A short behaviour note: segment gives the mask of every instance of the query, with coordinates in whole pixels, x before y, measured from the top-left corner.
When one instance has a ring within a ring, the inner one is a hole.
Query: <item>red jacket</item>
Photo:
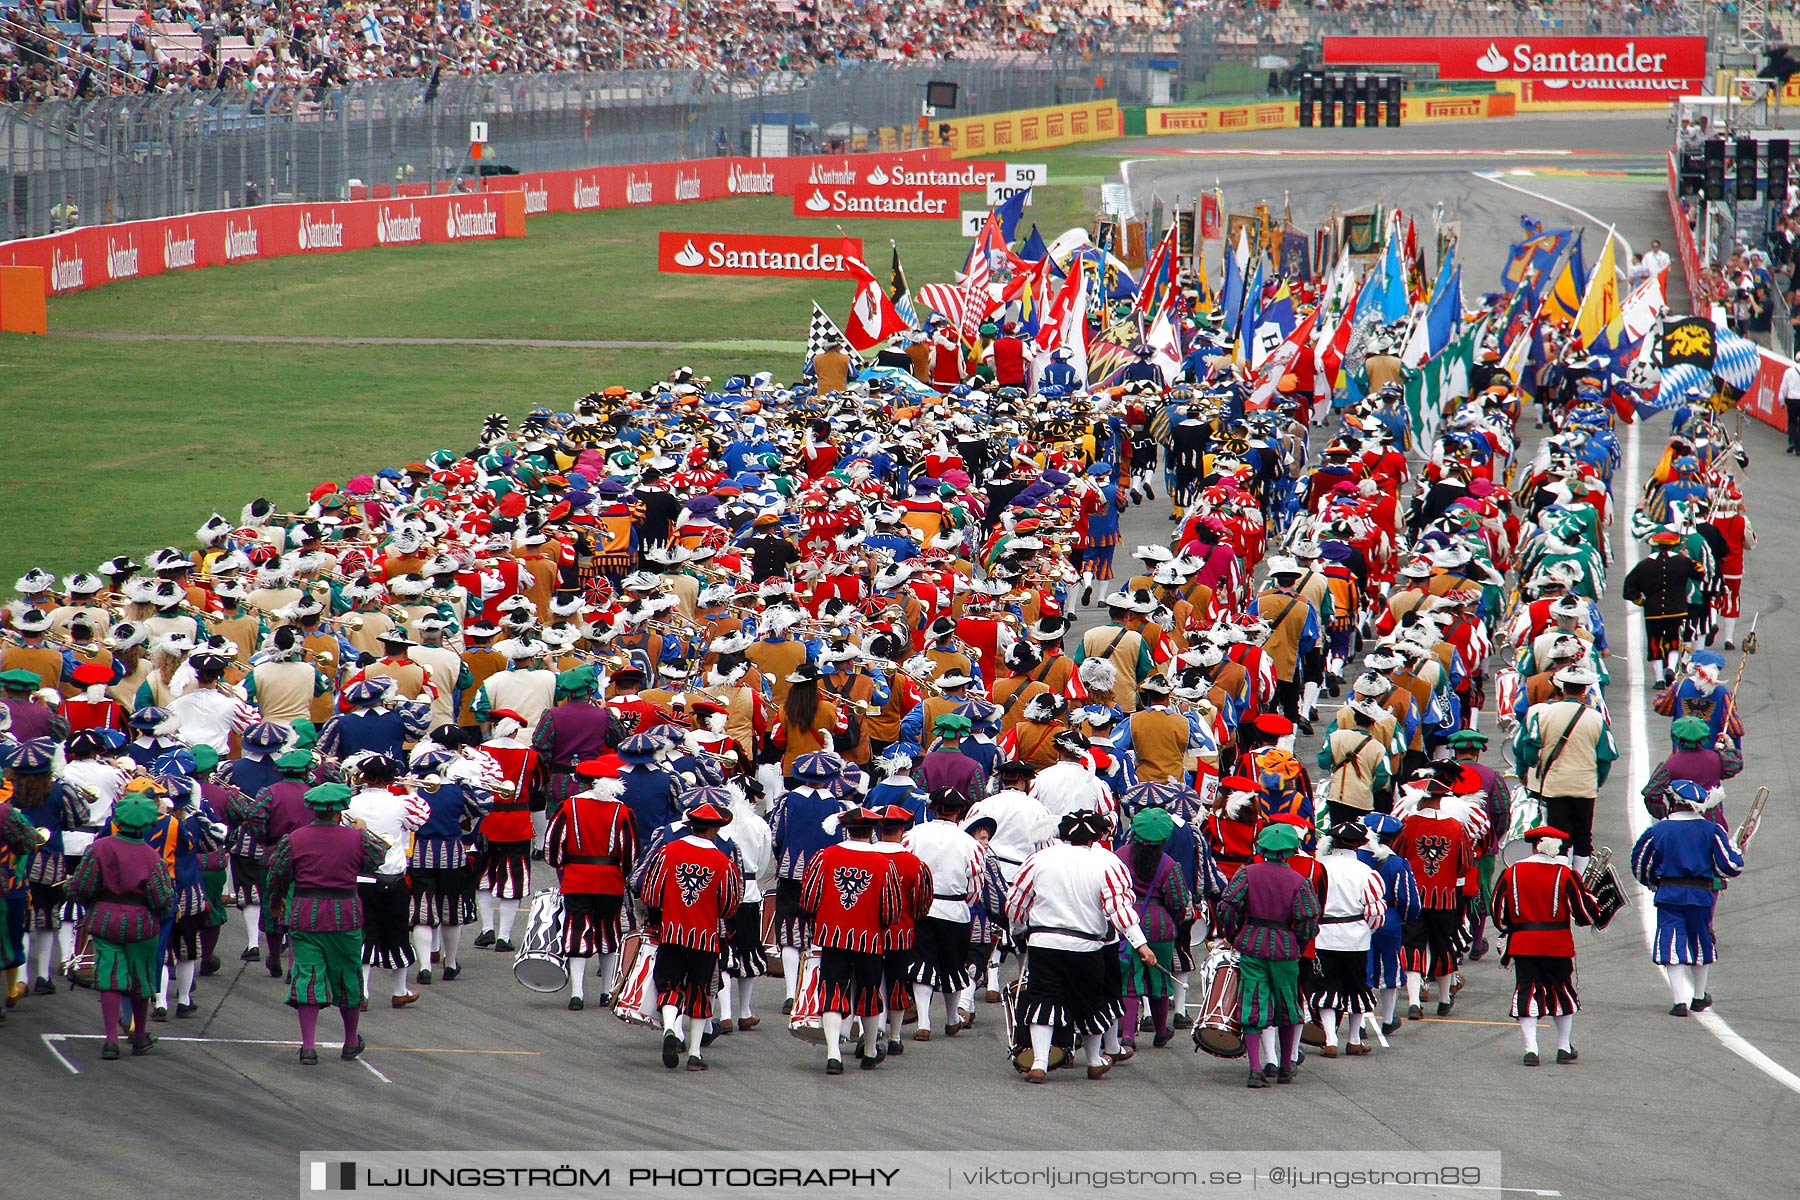
[[[564,894],[624,895],[626,878],[632,868],[636,842],[635,821],[631,810],[619,801],[576,794],[567,801],[550,824],[545,841],[547,862],[559,871],[560,889]]]
[[[1202,830],[1222,878],[1228,882],[1239,869],[1255,856],[1255,838],[1262,825],[1263,821],[1239,821],[1215,812],[1207,815],[1202,821]]]
[[[1423,908],[1430,909],[1452,909],[1458,906],[1460,896],[1474,895],[1477,891],[1476,852],[1461,821],[1426,810],[1404,818],[1403,827],[1394,844],[1394,851],[1407,859],[1412,867],[1418,884]]]
[[[999,386],[1026,386],[1027,379],[1023,340],[1012,336],[1001,336],[994,341],[991,348],[992,364],[995,374],[995,383]]]
[[[841,842],[816,853],[809,862],[802,880],[801,908],[814,917],[813,944],[822,949],[845,949],[862,953],[881,953],[885,948],[885,931],[901,920],[902,896],[898,873],[889,854]]]
[[[916,921],[928,915],[933,902],[935,883],[929,867],[912,852],[902,849],[884,851],[892,861],[895,876],[900,892],[900,905],[895,923],[887,928],[884,935],[884,950],[911,950],[916,942]]]
[[[537,752],[527,746],[511,747],[484,745],[478,748],[498,764],[504,778],[516,786],[513,795],[496,794],[489,812],[482,820],[479,832],[490,842],[510,842],[529,841],[533,836],[528,782],[532,776],[538,757]]]
[[[1496,881],[1493,896],[1493,912],[1497,928],[1508,937],[1507,954],[1572,958],[1576,954],[1570,921],[1584,925],[1591,924],[1596,915],[1594,901],[1574,871],[1564,863],[1527,859],[1504,868]]]
[[[663,844],[651,853],[636,891],[660,926],[660,943],[713,952],[720,950],[724,923],[735,914],[743,898],[744,880],[737,861],[712,842],[689,835]]]

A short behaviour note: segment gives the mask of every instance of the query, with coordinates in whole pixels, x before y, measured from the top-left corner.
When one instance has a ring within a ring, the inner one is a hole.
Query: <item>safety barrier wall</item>
[[[1249,104],[1152,108],[1145,111],[1145,133],[1151,136],[1227,132],[1299,128],[1299,112],[1297,100]],[[1452,120],[1485,119],[1514,115],[1513,97],[1499,92],[1478,95],[1402,97],[1402,123],[1409,124]]]
[[[1794,365],[1794,360],[1759,347],[1759,368],[1756,378],[1740,402],[1740,407],[1752,416],[1784,432],[1787,427],[1786,406],[1779,400],[1780,384],[1788,368]],[[1693,234],[1684,215],[1679,195],[1678,163],[1672,152],[1668,157],[1668,170],[1666,191],[1675,242],[1685,284],[1691,301],[1700,295],[1703,284],[1701,263]]]
[[[384,246],[455,242],[525,236],[525,202],[520,192],[260,206],[85,228],[0,244],[0,265],[41,267],[47,295],[57,295],[170,271],[312,253],[331,253]]]

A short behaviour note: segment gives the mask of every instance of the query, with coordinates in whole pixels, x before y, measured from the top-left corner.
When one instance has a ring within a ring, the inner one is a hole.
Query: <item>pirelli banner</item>
[[[1047,148],[1112,139],[1123,135],[1122,117],[1116,99],[1010,111],[980,116],[954,118],[940,124],[947,125],[952,158],[965,158]]]
[[[1297,102],[1275,102],[1255,104],[1146,109],[1146,133],[1153,136],[1204,133],[1227,133],[1299,127]],[[1513,115],[1514,97],[1506,94],[1478,94],[1461,96],[1409,96],[1402,99],[1402,123],[1481,119]]]

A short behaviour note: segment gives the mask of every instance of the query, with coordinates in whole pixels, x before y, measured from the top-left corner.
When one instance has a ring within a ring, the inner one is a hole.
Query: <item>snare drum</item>
[[[561,992],[569,984],[569,969],[563,954],[565,911],[563,896],[556,888],[541,890],[532,900],[526,933],[512,965],[515,979],[526,988],[541,993]]]
[[[1196,1049],[1217,1057],[1230,1059],[1245,1056],[1246,1048],[1241,1028],[1241,986],[1237,952],[1221,946],[1209,952],[1202,966],[1202,984],[1205,1000],[1200,1018],[1195,1023],[1193,1037]]]
[[[637,931],[623,937],[618,975],[620,981],[612,1012],[620,1021],[661,1029],[654,975],[657,944]]]
[[[817,1044],[823,1044],[824,1038],[822,1026],[823,1002],[820,969],[820,951],[811,948],[803,957],[794,1005],[788,1021],[789,1032],[796,1037]]]
[[[1017,1072],[1024,1073],[1031,1069],[1034,1055],[1030,1042],[1030,1028],[1019,1011],[1019,1004],[1028,980],[1028,969],[1017,979],[1002,988],[1002,1014],[1001,1035],[1007,1045],[1008,1057]],[[1072,1062],[1073,1034],[1071,1027],[1059,1026],[1053,1032],[1048,1069],[1054,1070],[1068,1065]]]

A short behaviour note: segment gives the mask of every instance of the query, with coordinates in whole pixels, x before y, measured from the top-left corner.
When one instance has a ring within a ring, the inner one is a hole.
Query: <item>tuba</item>
[[[1583,886],[1595,899],[1596,915],[1593,925],[1596,930],[1605,930],[1618,912],[1629,906],[1629,897],[1616,871],[1611,865],[1612,850],[1598,846],[1589,860],[1582,879]]]

